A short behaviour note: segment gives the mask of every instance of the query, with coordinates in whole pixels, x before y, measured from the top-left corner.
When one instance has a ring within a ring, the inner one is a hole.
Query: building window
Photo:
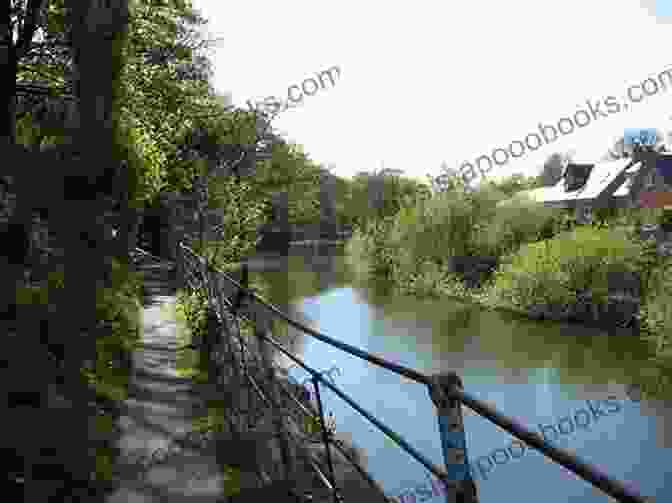
[[[593,167],[593,165],[579,165],[570,163],[567,166],[565,173],[565,191],[569,192],[577,190],[583,187],[587,182]]]
[[[592,209],[589,205],[580,205],[576,207],[575,213],[575,217],[578,224],[588,224],[592,223],[592,216],[593,218]]]

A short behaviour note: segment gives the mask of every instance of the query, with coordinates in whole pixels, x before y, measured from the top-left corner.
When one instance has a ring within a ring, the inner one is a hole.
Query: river
[[[453,370],[461,376],[466,390],[537,432],[543,427],[548,439],[557,434],[557,446],[569,449],[613,477],[626,482],[657,501],[672,501],[672,434],[668,442],[665,427],[671,409],[669,401],[632,401],[626,393],[629,383],[637,382],[641,369],[648,367],[644,345],[635,337],[611,336],[592,328],[523,319],[450,300],[430,300],[382,294],[356,285],[340,248],[321,249],[293,248],[289,257],[266,258],[251,262],[251,275],[261,274],[272,285],[269,299],[296,319],[327,335],[394,362],[428,374]],[[288,338],[294,351],[313,368],[330,373],[337,386],[432,461],[443,466],[436,414],[425,387],[339,350],[289,327]],[[552,503],[613,501],[608,496],[533,450],[523,451],[509,434],[464,407],[467,455],[472,464],[480,502]],[[430,478],[426,469],[331,391],[321,387],[326,410],[335,413],[337,431],[346,432],[365,453],[367,469],[391,497],[405,493],[404,502],[444,502],[441,497],[428,491]],[[302,382],[308,374],[297,368],[290,368],[290,374]]]

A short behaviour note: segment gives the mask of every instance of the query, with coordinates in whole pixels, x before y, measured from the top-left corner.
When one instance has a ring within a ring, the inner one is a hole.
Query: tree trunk
[[[88,399],[92,398],[82,370],[91,362],[96,363],[96,301],[102,281],[109,269],[109,241],[100,223],[105,211],[105,203],[98,200],[88,184],[75,185],[69,175],[77,174],[87,176],[92,181],[102,174],[107,165],[116,161],[114,144],[115,118],[115,92],[123,63],[122,46],[128,20],[128,0],[114,0],[103,3],[93,0],[66,0],[66,6],[73,21],[72,52],[78,76],[77,87],[81,119],[73,133],[81,156],[60,162],[53,155],[32,153],[15,144],[15,96],[18,50],[13,47],[10,26],[10,1],[0,1],[0,84],[1,95],[0,143],[3,158],[1,175],[12,174],[16,183],[17,207],[11,223],[23,228],[23,236],[30,235],[33,208],[38,205],[49,208],[49,218],[60,246],[65,252],[65,293],[56,299],[59,317],[48,329],[48,334],[37,333],[37,327],[26,318],[16,321],[22,339],[45,336],[65,344],[64,393],[73,405],[68,423],[69,431],[78,431],[82,436],[69,438],[70,455],[64,467],[71,477],[85,487],[95,464],[95,453],[90,452]],[[2,257],[1,308],[14,305],[15,286],[22,278],[21,258],[17,252],[14,265]],[[40,475],[31,481],[32,468],[39,458],[39,452],[29,451],[24,456],[26,473],[24,500],[37,502],[46,499]],[[32,38],[35,23],[24,18],[21,48],[22,54]],[[42,2],[27,2],[34,9],[39,9]],[[29,249],[19,249],[25,262]],[[48,196],[49,202],[39,201],[38,194]]]
[[[10,2],[0,2],[0,99],[1,103],[0,134],[0,154],[4,160],[0,169],[0,176],[9,176],[13,179],[20,164],[18,157],[14,152],[14,148],[16,142],[15,119],[15,101],[17,66],[17,60],[10,23]],[[27,255],[20,259],[15,252],[20,252],[16,238],[17,232],[11,232],[12,229],[20,230],[24,227],[17,220],[17,210],[10,218],[10,226],[6,235],[16,242],[6,242],[7,247],[1,258],[0,277],[4,278],[0,286],[0,315],[9,321],[15,316],[14,309],[14,300],[16,285],[22,278],[24,270],[15,263],[25,261]],[[27,227],[24,236],[30,235]],[[21,199],[17,197],[17,205]],[[10,252],[9,247],[15,248]]]
[[[68,167],[69,174],[82,176],[93,182],[113,163],[119,163],[115,149],[115,129],[117,125],[116,103],[118,82],[123,66],[122,48],[128,21],[128,0],[115,0],[102,3],[95,0],[70,0],[66,3],[72,23],[72,53],[76,71],[76,90],[79,101],[79,127],[73,131],[76,149]],[[95,302],[98,283],[104,277],[108,262],[106,258],[113,254],[103,228],[99,225],[106,206],[93,192],[91,184],[75,187],[71,177],[64,184],[64,198],[60,226],[66,250],[66,289],[73,289],[69,298],[73,316],[65,324],[78,342],[72,341],[73,353],[79,363],[91,358],[95,361],[95,339],[91,330],[96,325]]]
[[[52,212],[56,234],[65,253],[65,288],[58,305],[59,319],[48,329],[53,338],[65,338],[64,392],[73,404],[70,427],[83,433],[80,438],[72,438],[70,459],[66,468],[74,479],[86,484],[96,464],[96,453],[91,451],[87,433],[90,425],[88,403],[92,398],[87,380],[82,373],[83,369],[97,361],[96,344],[97,326],[96,302],[110,269],[110,259],[113,254],[104,226],[100,225],[106,210],[106,203],[95,195],[92,184],[82,183],[83,178],[74,178],[66,175],[77,175],[94,182],[111,163],[118,163],[115,146],[116,110],[116,93],[123,63],[122,49],[128,21],[128,0],[114,0],[103,2],[95,0],[66,0],[66,7],[72,22],[71,48],[76,72],[76,93],[79,99],[79,122],[73,130],[74,149],[71,158],[62,163],[65,177],[63,183],[62,200]],[[36,495],[29,496],[26,490],[25,501],[38,501]],[[26,480],[26,488],[37,482]]]
[[[10,1],[2,1],[0,5],[0,94],[2,102],[2,117],[0,127],[0,141],[4,141],[11,145],[15,144],[15,102],[17,63],[16,51],[13,44],[12,37],[12,33],[10,29]]]

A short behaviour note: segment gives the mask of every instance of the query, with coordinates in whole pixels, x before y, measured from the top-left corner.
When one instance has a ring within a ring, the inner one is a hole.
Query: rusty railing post
[[[221,325],[217,316],[213,308],[209,307],[207,311],[207,319],[205,332],[203,335],[203,353],[207,367],[208,379],[211,384],[215,385],[217,382],[218,373],[217,364],[214,360],[215,347],[220,336]]]
[[[453,388],[462,389],[461,379],[453,372],[440,374],[431,376],[433,384],[429,388],[429,394],[437,410],[442,449],[447,472],[446,497],[446,503],[478,503],[476,486],[471,475],[467,457],[466,440],[460,401],[447,398]]]
[[[331,478],[330,482],[332,485],[334,491],[332,495],[334,503],[342,503],[343,500],[336,483],[336,478],[331,453],[331,448],[329,434],[327,430],[324,414],[323,403],[321,397],[319,386],[319,382],[317,378],[313,376],[312,381],[315,391],[316,399],[318,406],[318,411],[320,418],[320,427],[326,455],[327,463]]]
[[[180,246],[181,242],[178,241],[174,251],[175,257],[175,289],[183,287],[184,280],[183,265],[182,263],[183,259],[183,254],[182,250]]]
[[[252,372],[254,375],[254,368],[247,367],[243,342],[243,335],[240,331],[240,327],[238,324],[237,327],[240,346],[241,369],[243,373]],[[248,412],[247,419],[247,429],[252,428],[253,424],[252,418],[253,412],[253,395],[251,386],[247,386],[247,408]],[[245,261],[242,266],[240,284],[246,289],[250,289],[249,278],[249,269],[248,265]],[[237,300],[235,300],[235,305],[239,307],[242,300],[241,293],[239,290],[239,295]],[[235,359],[235,351],[232,343],[232,354]]]
[[[296,491],[296,481],[295,477],[296,473],[293,456],[290,450],[289,440],[283,424],[283,411],[279,408],[281,407],[280,394],[277,386],[275,372],[274,368],[272,364],[273,360],[272,350],[270,345],[266,343],[264,336],[271,331],[268,327],[270,320],[266,319],[257,319],[255,322],[255,336],[257,340],[263,367],[265,368],[268,385],[268,391],[272,407],[272,416],[280,449],[284,471],[284,477],[286,486],[289,491]]]

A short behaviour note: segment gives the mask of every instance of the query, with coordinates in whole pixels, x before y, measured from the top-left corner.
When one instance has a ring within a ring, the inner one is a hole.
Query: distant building
[[[592,209],[600,207],[622,207],[626,208],[647,207],[672,207],[672,181],[669,176],[671,172],[669,168],[672,164],[672,154],[643,151],[633,156],[611,161],[590,162],[572,161],[567,163],[561,180],[553,186],[518,192],[513,198],[528,197],[547,206],[575,209],[578,221],[590,221]],[[505,204],[509,201],[502,201],[500,205]]]

